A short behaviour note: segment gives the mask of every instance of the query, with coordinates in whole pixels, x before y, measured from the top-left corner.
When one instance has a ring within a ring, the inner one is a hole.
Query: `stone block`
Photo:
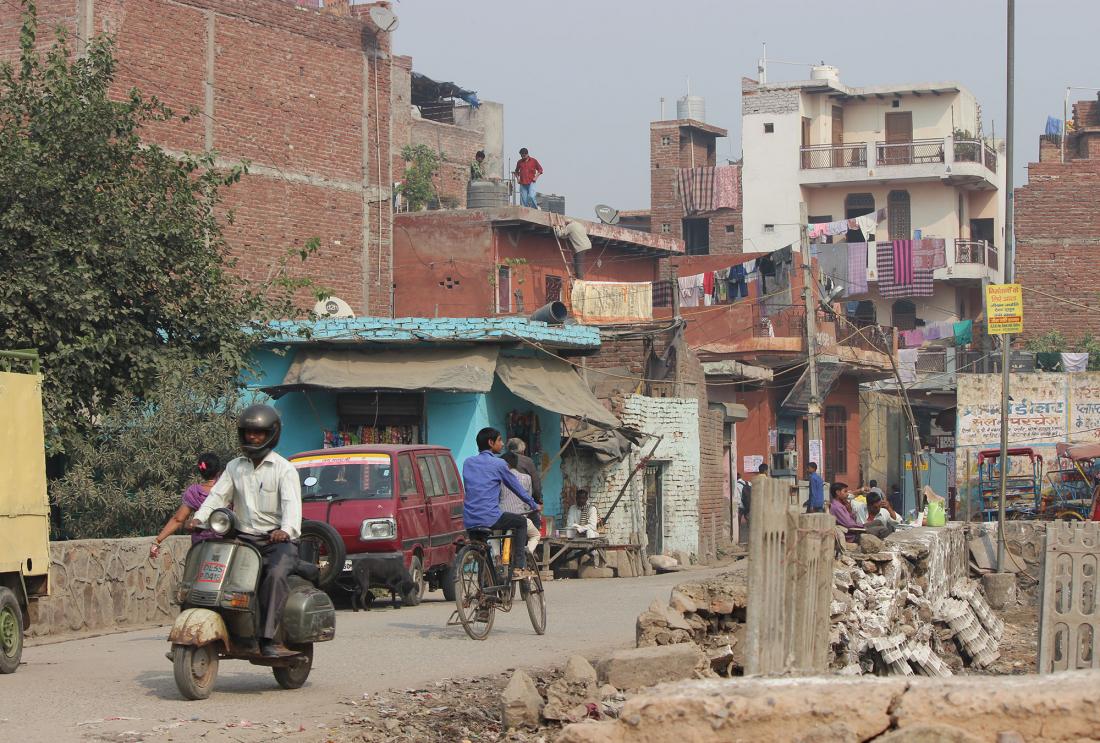
[[[582,579],[603,578],[615,578],[615,570],[609,567],[599,567],[591,565],[582,565],[577,572],[578,578]]]
[[[1016,604],[1017,592],[1016,576],[1011,573],[989,573],[982,576],[982,586],[986,596],[988,604],[994,609],[1003,610]]]
[[[709,661],[700,649],[692,642],[671,645],[619,650],[599,663],[599,675],[601,682],[622,689],[634,689],[652,686],[659,683],[694,678],[697,672],[709,667]]]
[[[543,704],[543,700],[530,676],[521,670],[516,670],[503,691],[501,697],[501,706],[502,724],[504,728],[535,727],[539,725]]]

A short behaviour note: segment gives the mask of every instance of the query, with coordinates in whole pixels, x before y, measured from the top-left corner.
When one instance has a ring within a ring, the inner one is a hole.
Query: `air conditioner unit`
[[[784,451],[782,452],[776,452],[771,454],[772,463],[771,468],[773,473],[782,472],[798,472],[798,451]]]

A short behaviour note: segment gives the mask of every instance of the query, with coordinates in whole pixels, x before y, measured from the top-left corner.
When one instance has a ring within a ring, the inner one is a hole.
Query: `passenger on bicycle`
[[[538,513],[532,514],[530,508],[510,489],[505,485],[501,486],[501,507],[504,512],[516,513],[525,516],[527,524],[527,551],[533,554],[540,540],[540,531],[534,520],[539,518]],[[512,473],[526,490],[533,495],[531,487],[532,480],[530,476],[519,469],[519,460],[516,452],[509,451],[502,456]]]
[[[502,486],[506,486],[518,496],[532,510],[538,510],[538,505],[511,471],[506,463],[496,455],[505,447],[499,430],[489,427],[479,431],[476,437],[479,455],[465,459],[463,466],[463,481],[465,489],[464,512],[464,528],[468,530],[478,528],[500,530],[510,530],[512,539],[511,562],[514,577],[532,577],[531,572],[525,569],[525,550],[517,547],[523,544],[527,528],[527,519],[521,515],[502,511],[500,503]]]

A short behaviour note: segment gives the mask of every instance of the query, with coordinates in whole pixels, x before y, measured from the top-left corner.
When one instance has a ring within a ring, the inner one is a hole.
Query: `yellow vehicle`
[[[47,495],[41,381],[37,351],[0,351],[0,673],[12,673],[19,667],[23,646],[23,633],[30,620],[29,603],[49,594],[49,508]]]

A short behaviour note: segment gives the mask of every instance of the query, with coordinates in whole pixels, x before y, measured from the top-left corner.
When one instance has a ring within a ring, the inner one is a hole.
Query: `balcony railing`
[[[983,149],[984,165],[990,170],[996,173],[997,167],[997,152],[988,144],[983,142]]]
[[[996,270],[999,265],[998,249],[986,241],[980,241],[960,239],[955,239],[955,246],[956,255],[954,261],[958,264],[967,264],[984,265]]]
[[[947,367],[946,355],[947,351],[944,347],[940,349],[935,349],[919,350],[916,362],[916,371],[919,373],[926,373],[945,372]]]
[[[954,159],[958,162],[968,162],[984,164],[991,171],[996,172],[997,158],[996,151],[986,142],[979,140],[969,140],[955,139],[954,144]]]
[[[769,310],[759,303],[754,303],[753,308],[753,337],[805,337],[805,308],[801,306],[791,305]]]
[[[802,146],[800,150],[801,154],[801,169],[807,169],[855,167],[866,167],[866,143],[860,142],[858,143]]]
[[[898,143],[876,142],[877,158],[877,165],[901,165],[945,163],[945,139],[925,139]]]

